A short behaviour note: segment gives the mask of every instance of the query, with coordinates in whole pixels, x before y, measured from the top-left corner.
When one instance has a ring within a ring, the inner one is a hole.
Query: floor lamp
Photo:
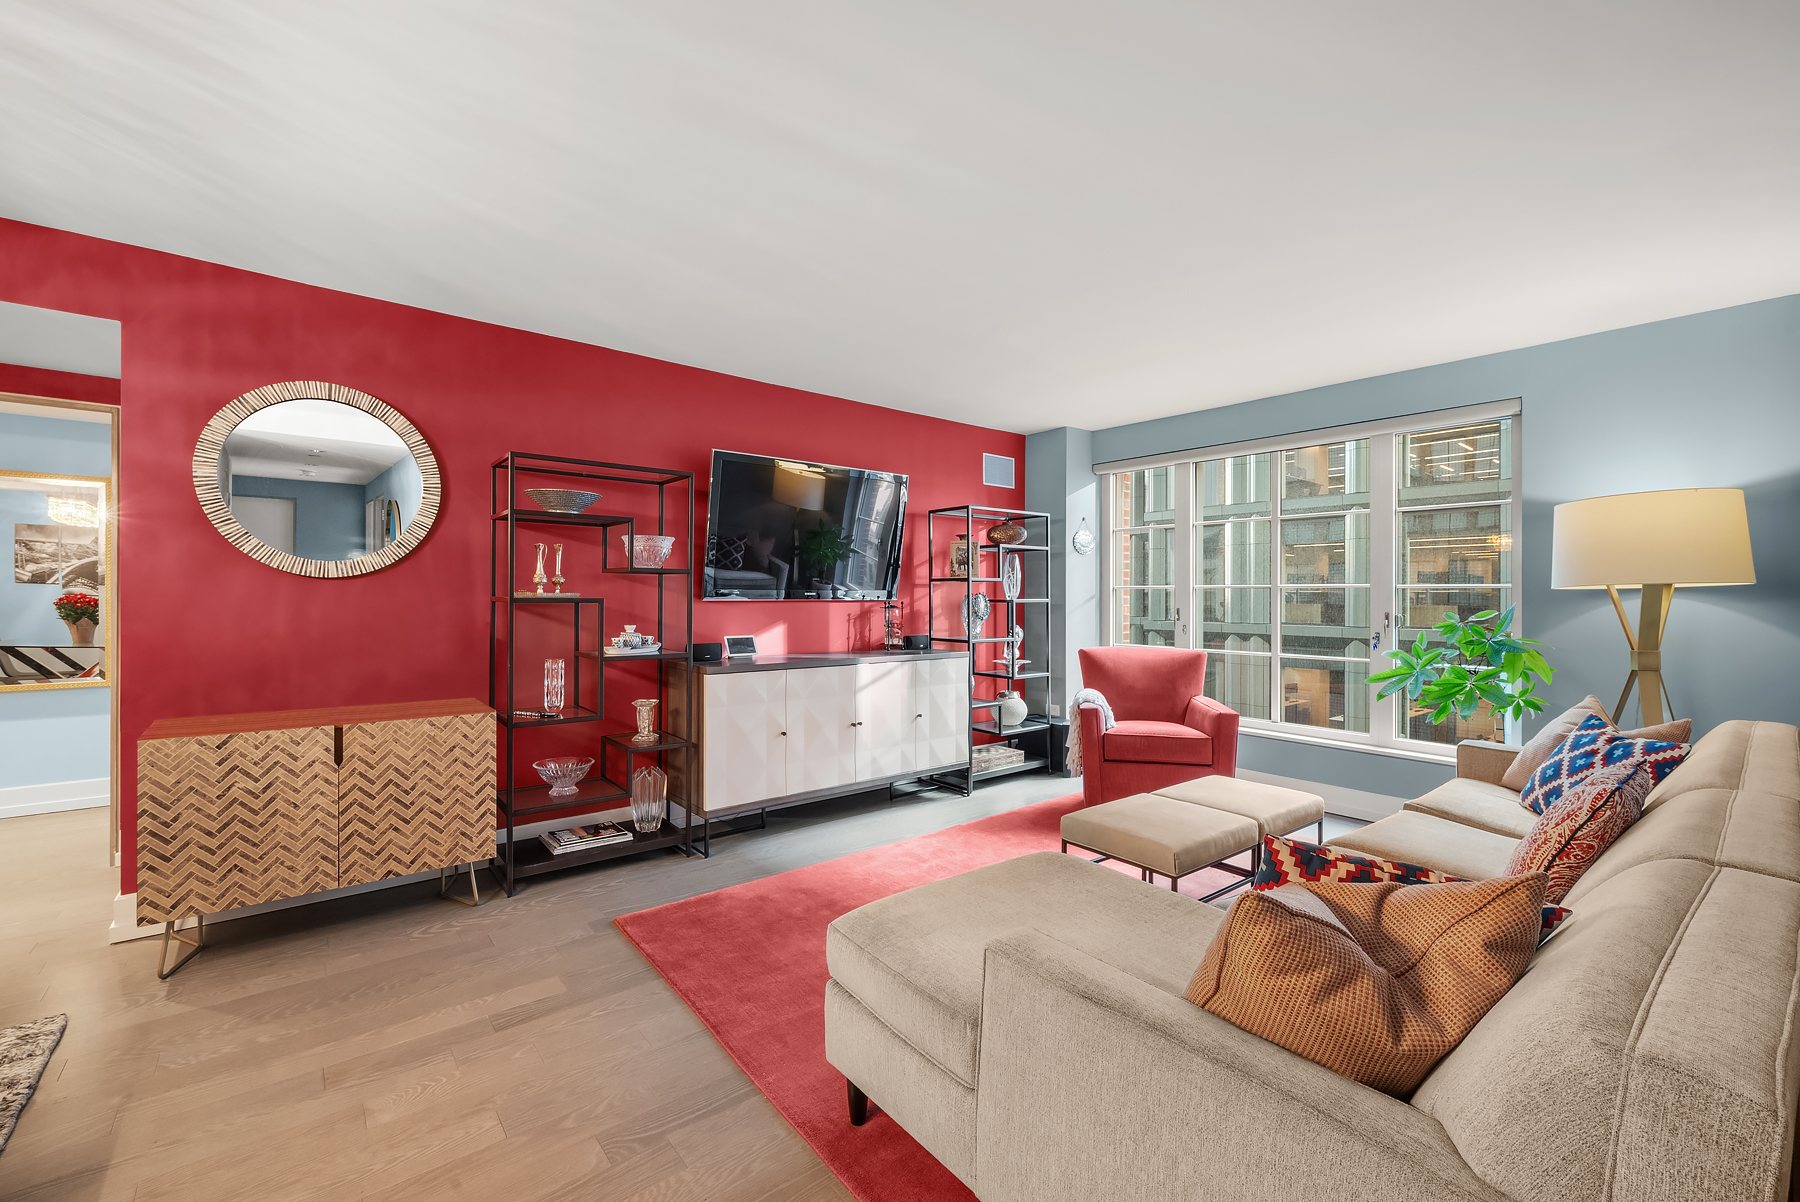
[[[1754,584],[1755,578],[1743,491],[1736,489],[1682,489],[1603,496],[1558,505],[1554,508],[1552,583],[1554,589],[1607,588],[1630,648],[1630,672],[1612,717],[1618,724],[1635,683],[1644,726],[1664,722],[1663,700],[1668,694],[1661,666],[1662,639],[1675,587]],[[1619,588],[1641,588],[1638,625],[1635,636],[1618,592]]]

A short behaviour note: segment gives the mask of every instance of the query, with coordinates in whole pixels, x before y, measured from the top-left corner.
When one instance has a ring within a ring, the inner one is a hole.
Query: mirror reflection
[[[424,488],[420,466],[398,433],[372,414],[350,405],[323,399],[299,399],[267,406],[241,421],[226,438],[218,467],[220,492],[236,520],[263,544],[302,558],[325,561],[352,560],[374,554],[394,542],[417,516]]]
[[[21,472],[0,472],[0,524],[11,526],[13,570],[9,584],[0,587],[0,686],[37,686],[72,683],[98,684],[105,681],[105,594],[110,556],[107,481],[98,478],[53,476]]]

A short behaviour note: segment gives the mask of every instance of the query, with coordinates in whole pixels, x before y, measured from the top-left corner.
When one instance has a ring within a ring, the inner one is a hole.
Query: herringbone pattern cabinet
[[[248,905],[487,859],[494,854],[495,715],[473,699],[158,721],[139,742],[137,915],[140,925],[211,914]]]

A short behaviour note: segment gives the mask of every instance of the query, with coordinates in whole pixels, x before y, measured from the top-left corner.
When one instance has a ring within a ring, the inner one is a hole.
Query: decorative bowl
[[[545,488],[524,489],[526,496],[548,512],[563,514],[580,514],[601,498],[601,494],[583,491]]]
[[[594,763],[593,757],[564,756],[548,758],[534,762],[532,766],[546,783],[552,785],[549,795],[553,797],[570,796],[577,792],[577,783],[587,776]]]
[[[1009,519],[1004,522],[990,527],[985,535],[990,543],[997,546],[1013,545],[1024,542],[1029,535],[1025,527]]]
[[[632,565],[637,568],[661,568],[671,554],[675,541],[673,536],[641,535],[621,535],[621,540],[631,554]]]

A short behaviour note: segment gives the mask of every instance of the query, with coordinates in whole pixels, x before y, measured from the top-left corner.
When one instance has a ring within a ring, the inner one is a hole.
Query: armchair
[[[1139,646],[1084,648],[1079,653],[1083,684],[1102,693],[1113,710],[1116,725],[1103,733],[1099,707],[1083,705],[1077,715],[1082,746],[1084,802],[1093,805],[1212,774],[1235,776],[1239,714],[1203,694],[1207,654],[1203,651]]]

